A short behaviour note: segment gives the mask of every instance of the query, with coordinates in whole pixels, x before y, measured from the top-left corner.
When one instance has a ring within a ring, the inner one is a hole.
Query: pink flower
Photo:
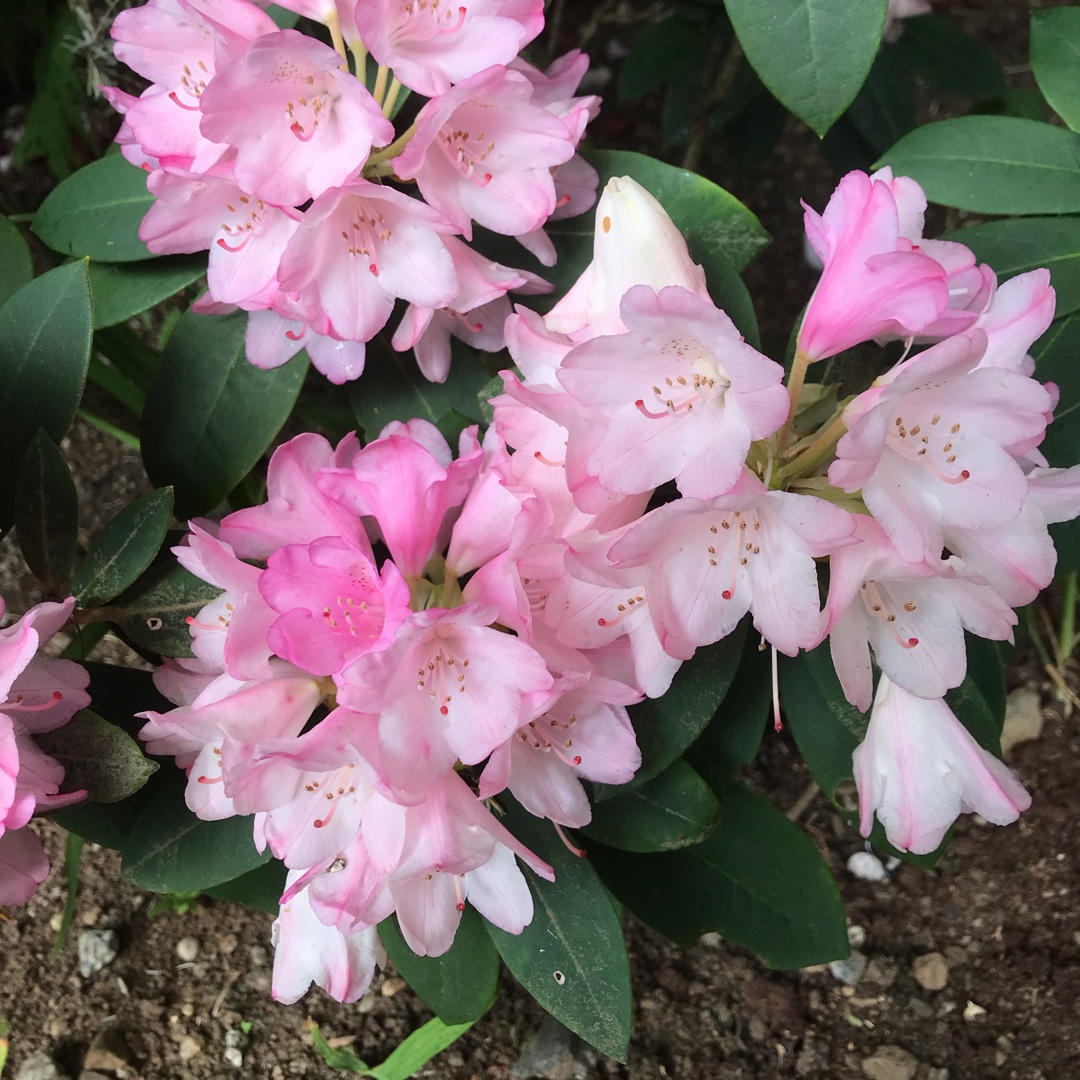
[[[280,288],[296,294],[315,332],[353,341],[368,341],[386,324],[397,297],[433,309],[450,303],[458,290],[452,260],[440,237],[457,229],[424,203],[391,189],[362,180],[355,180],[345,186],[326,192],[312,204],[286,249],[279,272]]]
[[[830,592],[825,614],[825,630],[830,636],[831,655],[847,699],[860,710],[869,710],[873,695],[869,645],[873,646],[875,659],[890,679],[911,693],[926,698],[940,697],[963,681],[966,671],[965,629],[985,638],[1007,640],[1017,620],[1015,613],[983,580],[954,559],[908,561],[901,556],[877,522],[863,515],[856,515],[856,534],[861,542],[835,551],[830,558]]]
[[[362,40],[378,63],[387,66],[404,85],[425,96],[434,97],[491,65],[508,63],[530,41],[539,34],[544,25],[543,0],[471,0],[465,5],[432,3],[421,0],[366,0],[356,6],[355,19]]]
[[[364,164],[373,145],[384,146],[394,138],[393,127],[362,83],[340,67],[342,59],[332,48],[293,30],[283,30],[257,38],[242,57],[217,75],[200,97],[201,130],[207,138],[236,147],[235,174],[239,185],[271,204],[281,206],[298,205],[352,179]]]
[[[891,371],[886,384],[867,391],[848,406],[849,430],[837,445],[837,456],[829,470],[830,482],[850,493],[862,489],[863,500],[907,560],[938,559],[944,546],[943,528],[981,528],[1004,524],[1017,516],[1028,487],[1023,472],[1009,450],[1041,437],[1052,401],[1048,392],[1038,383],[1006,369],[979,367],[988,340],[982,330],[949,338]]]
[[[971,326],[986,331],[989,344],[978,366],[1004,368],[1031,376],[1035,364],[1027,354],[1031,346],[1049,327],[1054,317],[1056,294],[1050,283],[1050,272],[1044,268],[1015,276],[997,288],[989,304]]]
[[[282,366],[302,349],[306,349],[314,367],[336,385],[355,380],[363,373],[366,357],[366,343],[337,339],[329,336],[317,334],[307,325],[303,312],[293,312],[291,304],[287,315],[273,309],[251,310],[245,340],[245,349],[248,360],[257,367],[267,370]],[[283,308],[280,293],[276,303],[277,308]]]
[[[911,694],[881,675],[866,736],[852,757],[860,805],[860,832],[869,836],[875,812],[885,829],[889,842],[899,849],[923,855],[935,850],[959,813],[975,812],[991,823],[1002,825],[1012,823],[1032,800],[1008,767],[978,744],[942,699],[927,700]]]
[[[475,75],[425,105],[418,116],[416,133],[395,161],[395,174],[402,179],[415,179],[424,197],[458,227],[468,240],[472,238],[472,220],[500,234],[515,235],[536,229],[546,221],[557,205],[551,168],[573,158],[577,144],[565,123],[542,106],[533,103],[533,85],[524,75],[496,65]]]
[[[728,492],[739,479],[751,441],[767,437],[783,423],[789,408],[782,368],[745,343],[728,315],[684,289],[672,285],[656,293],[646,284],[630,289],[621,300],[621,317],[628,333],[592,338],[565,356],[558,381],[578,402],[606,420],[606,429],[592,445],[584,466],[607,489],[623,493],[643,492],[675,478],[683,495],[705,499]],[[578,442],[572,434],[567,446],[568,459],[582,456]]]
[[[811,361],[826,358],[882,334],[912,337],[939,318],[949,305],[949,292],[944,268],[934,259],[916,250],[904,232],[891,177],[876,180],[857,170],[844,176],[821,217],[805,206],[806,232],[814,249],[824,264],[824,271],[807,308],[799,334],[799,348]]]

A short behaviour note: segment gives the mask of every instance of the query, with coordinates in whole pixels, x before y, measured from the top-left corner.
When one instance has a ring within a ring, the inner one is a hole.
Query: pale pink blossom
[[[1032,800],[1010,769],[976,742],[942,698],[928,700],[908,692],[881,675],[866,736],[853,755],[854,773],[859,794],[861,834],[869,836],[875,813],[883,826],[890,843],[900,850],[922,855],[936,850],[959,813],[975,812],[991,823],[1001,825],[1013,823]]]
[[[366,343],[340,339],[316,333],[309,327],[303,314],[294,310],[299,305],[291,305],[286,308],[288,315],[274,309],[253,310],[250,314],[245,339],[245,351],[249,362],[265,370],[280,367],[291,359],[302,349],[306,349],[313,366],[336,385],[355,380],[363,374],[366,360]],[[278,308],[283,307],[280,296],[275,302]]]
[[[986,332],[988,340],[987,348],[978,367],[1006,368],[1029,376],[1034,373],[1034,362],[1027,354],[1032,345],[1050,326],[1055,313],[1056,294],[1050,283],[1050,272],[1044,268],[1015,276],[998,287],[988,305],[971,326]]]

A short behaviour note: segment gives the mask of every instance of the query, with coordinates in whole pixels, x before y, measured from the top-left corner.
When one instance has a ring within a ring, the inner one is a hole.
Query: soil
[[[635,1012],[629,1061],[625,1065],[579,1052],[542,1075],[627,1080],[769,1080],[791,1077],[826,1080],[1068,1080],[1080,1076],[1080,854],[1075,843],[1075,793],[1080,785],[1080,718],[1069,712],[1028,647],[1020,645],[1009,668],[1010,685],[1036,691],[1044,724],[1039,739],[1017,745],[1008,759],[1033,794],[1034,804],[1017,825],[1001,830],[969,816],[960,820],[950,849],[932,872],[901,865],[880,882],[861,881],[845,868],[863,842],[821,795],[806,802],[809,777],[786,733],[770,738],[747,776],[785,810],[802,807],[799,820],[828,862],[844,894],[852,939],[868,963],[853,987],[827,969],[770,972],[755,957],[710,935],[688,952],[678,949],[628,916],[626,926],[634,976]],[[203,898],[190,913],[149,914],[154,899],[120,880],[116,854],[89,845],[83,859],[75,921],[67,947],[50,959],[65,893],[59,868],[30,903],[0,919],[0,1012],[12,1026],[8,1075],[16,1077],[33,1054],[46,1053],[71,1080],[90,1067],[124,1080],[331,1077],[311,1045],[308,1020],[315,1019],[328,1038],[346,1038],[364,1060],[378,1062],[431,1014],[389,969],[357,1006],[339,1006],[316,990],[288,1009],[269,1000],[269,916]],[[754,208],[776,239],[747,275],[752,292],[770,302],[760,313],[766,337],[782,335],[813,286],[802,256],[799,197],[821,208],[837,178],[810,132],[792,120],[777,150],[758,169],[739,175],[721,148],[709,148],[701,168]],[[543,1013],[505,972],[503,994],[488,1016],[417,1075],[454,1080],[508,1077]],[[82,505],[103,521],[145,484],[137,458],[79,422],[71,433],[70,460],[84,462],[78,478]],[[1013,85],[1026,85],[1026,3],[986,0],[949,9],[993,45],[1007,63]],[[658,145],[655,107],[607,113],[602,132],[638,148]],[[115,930],[119,952],[102,970],[86,978],[78,972],[77,942],[82,934]],[[12,610],[21,610],[22,567],[10,537],[0,547],[0,579]],[[63,865],[63,832],[46,821],[36,823],[56,867]],[[643,10],[645,4],[607,4],[612,9]],[[1065,674],[1074,691],[1080,686],[1076,669]]]

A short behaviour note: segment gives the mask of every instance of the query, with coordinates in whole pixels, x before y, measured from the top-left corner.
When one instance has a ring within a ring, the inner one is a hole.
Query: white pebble
[[[236,1068],[242,1067],[243,1063],[243,1055],[240,1050],[234,1047],[227,1047],[224,1052],[224,1057],[227,1063]]]
[[[847,869],[854,876],[862,880],[875,882],[885,880],[888,876],[885,867],[877,856],[869,852],[861,851],[851,855],[847,861]]]
[[[195,937],[187,936],[178,941],[175,948],[176,953],[182,962],[192,962],[196,960],[200,952],[200,943]]]

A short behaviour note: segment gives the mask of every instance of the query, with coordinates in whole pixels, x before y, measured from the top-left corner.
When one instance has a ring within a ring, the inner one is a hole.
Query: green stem
[[[365,165],[365,169],[375,166],[390,160],[398,155],[416,133],[417,127],[415,122],[387,147],[370,155]]]
[[[326,19],[326,24],[330,32],[334,49],[341,57],[344,62],[344,70],[348,70],[348,57],[345,42],[341,31],[339,18],[336,8],[332,8]]]
[[[1058,668],[1062,669],[1071,656],[1077,643],[1076,626],[1076,612],[1078,596],[1078,577],[1077,572],[1073,571],[1064,578],[1064,587],[1063,608],[1058,636],[1059,642]]]
[[[387,85],[387,79],[390,73],[390,69],[385,65],[380,64],[377,70],[376,79],[373,94],[376,102],[381,106],[385,96]]]
[[[790,401],[789,415],[780,433],[777,446],[778,455],[782,454],[789,440],[794,422],[799,399],[805,380],[806,372],[812,359],[800,349],[797,348],[788,382],[788,390]]]
[[[389,118],[395,106],[402,87],[402,85],[396,77],[392,78],[390,86],[382,106],[382,112],[385,118]]]
[[[89,379],[134,413],[136,417],[140,417],[145,403],[145,394],[142,389],[112,366],[107,365],[94,355],[90,361],[88,372]]]
[[[115,438],[123,444],[137,451],[141,450],[140,440],[134,435],[85,409],[81,408],[76,412],[79,417],[99,430]]]
[[[810,474],[832,454],[838,441],[848,430],[842,412],[793,460],[777,471],[777,482],[779,483]]]

